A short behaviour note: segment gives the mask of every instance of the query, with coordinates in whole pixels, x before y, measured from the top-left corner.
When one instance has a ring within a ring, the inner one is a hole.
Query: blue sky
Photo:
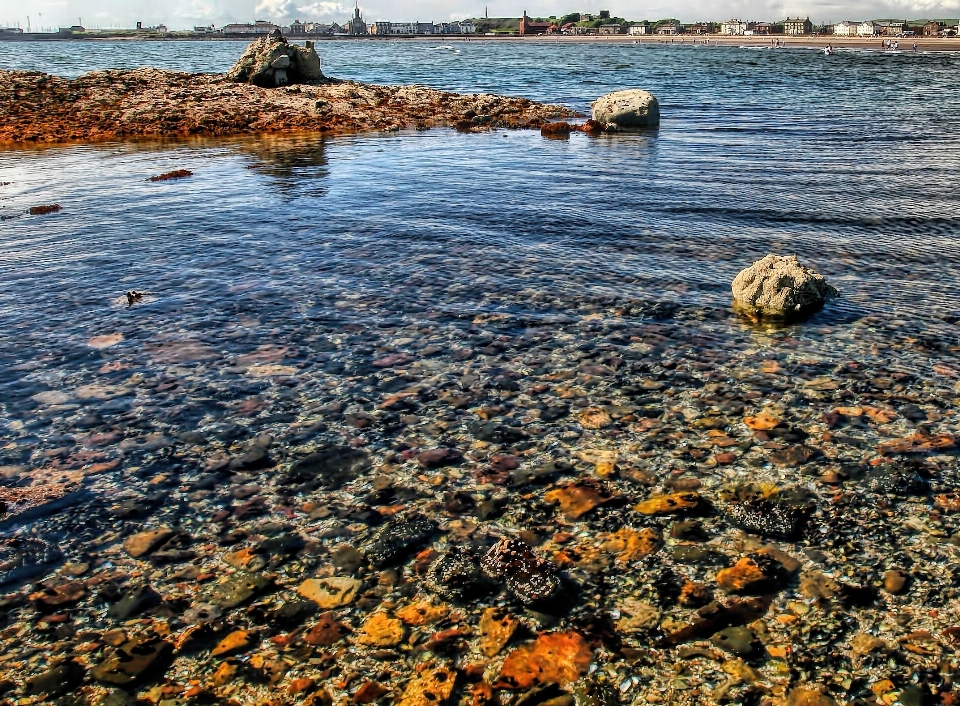
[[[519,16],[525,8],[531,15],[560,15],[574,11],[595,11],[602,8],[629,19],[654,19],[676,17],[683,21],[741,19],[771,21],[797,15],[808,16],[815,22],[883,18],[960,17],[960,0],[905,0],[886,2],[878,0],[721,0],[707,4],[696,0],[647,0],[643,2],[620,0],[589,6],[578,0],[413,0],[402,2],[391,0],[372,0],[361,4],[361,9],[368,22],[380,19],[399,21],[442,21],[482,15],[487,7],[491,16]],[[0,0],[0,25],[17,25],[26,28],[28,14],[32,28],[54,28],[82,22],[87,27],[133,27],[138,20],[147,25],[163,23],[172,29],[188,28],[198,24],[221,24],[259,19],[289,22],[293,20],[344,21],[352,14],[353,3],[331,0],[166,0],[162,2],[143,2],[139,0]]]

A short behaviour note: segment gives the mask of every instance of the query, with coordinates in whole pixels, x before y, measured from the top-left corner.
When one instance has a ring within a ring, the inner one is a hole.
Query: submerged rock
[[[429,588],[448,600],[467,601],[490,593],[495,585],[480,569],[480,557],[470,547],[452,546],[448,551],[440,555],[428,568],[426,582]]]
[[[525,604],[543,603],[557,597],[562,592],[562,584],[551,565],[534,554],[530,546],[519,540],[503,538],[487,552],[481,560],[481,568],[491,577],[503,580],[508,590]]]
[[[64,558],[59,548],[52,544],[39,539],[15,537],[10,539],[0,540],[0,586],[23,582],[28,580],[49,569]]]
[[[610,93],[599,98],[591,103],[593,120],[607,126],[613,125],[620,129],[656,127],[661,123],[658,99],[648,92],[640,89],[627,89]]]
[[[277,28],[270,34],[250,44],[240,58],[227,74],[227,79],[234,82],[249,83],[266,88],[317,81],[323,78],[319,57],[311,41],[307,41],[305,47],[289,44]]]
[[[770,254],[740,272],[733,281],[732,288],[735,309],[755,320],[786,320],[798,318],[821,309],[827,300],[839,296],[838,290],[828,284],[822,275],[800,264],[795,255],[784,257]]]
[[[763,536],[784,539],[795,539],[801,535],[809,515],[809,509],[764,499],[753,499],[731,505],[728,512],[730,520],[737,526],[747,532]]]
[[[365,554],[372,565],[381,568],[400,562],[425,545],[438,528],[436,523],[420,514],[416,514],[409,516],[392,518],[372,537],[365,550]]]

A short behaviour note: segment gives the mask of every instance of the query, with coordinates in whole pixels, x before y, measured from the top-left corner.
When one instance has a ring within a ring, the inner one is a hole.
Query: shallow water
[[[563,458],[589,477],[577,454],[596,448],[619,452],[621,477],[610,482],[631,503],[683,477],[722,509],[720,487],[762,480],[804,488],[814,505],[811,533],[779,546],[852,584],[893,565],[913,567],[911,594],[855,613],[863,624],[916,607],[916,628],[941,630],[957,617],[948,605],[944,573],[958,550],[943,539],[960,530],[955,516],[930,514],[929,498],[910,498],[885,515],[887,499],[865,493],[858,480],[900,452],[875,450],[897,438],[958,433],[960,294],[960,101],[951,87],[960,59],[950,56],[903,56],[676,47],[456,44],[457,53],[428,43],[320,43],[327,72],[343,78],[523,95],[587,110],[591,99],[612,88],[641,84],[662,97],[663,126],[651,133],[549,140],[534,132],[459,133],[449,130],[326,138],[299,135],[0,151],[0,256],[0,462],[7,487],[46,475],[80,473],[97,499],[70,515],[18,530],[60,543],[69,560],[97,564],[101,550],[144,525],[173,524],[205,540],[195,565],[223,572],[215,541],[230,528],[258,537],[250,518],[215,529],[210,516],[260,492],[272,514],[315,540],[314,554],[279,569],[284,601],[339,544],[369,542],[377,521],[309,516],[299,502],[352,508],[369,505],[373,471],[329,492],[277,486],[288,461],[333,444],[363,448],[410,508],[451,520],[449,492],[504,500],[504,515],[480,521],[471,541],[489,546],[499,534],[529,531],[542,539],[572,528],[586,538],[635,523],[668,533],[671,519],[603,508],[574,523],[549,509],[540,486],[515,492],[489,469],[496,453],[517,453],[522,473]],[[802,325],[759,331],[730,312],[729,283],[738,271],[768,252],[796,253],[842,291],[842,297]],[[151,64],[186,70],[224,70],[242,47],[237,43],[1,43],[0,67],[42,67],[70,76],[92,68]],[[847,698],[882,676],[907,684],[912,667],[852,662],[842,653],[855,625],[813,612],[811,634],[771,623],[772,639],[799,644],[791,669]],[[570,566],[585,592],[562,625],[583,626],[590,611],[619,611],[625,595],[649,599],[662,569],[713,585],[716,566],[671,559],[684,542],[668,538],[663,554],[609,576]],[[724,512],[702,519],[712,548],[734,562],[744,542]],[[662,666],[673,657],[650,650],[652,689],[705,703]],[[942,491],[957,487],[956,451],[943,447],[922,466]],[[467,452],[462,465],[451,471],[415,467],[413,453],[440,446]],[[479,441],[470,424],[488,418],[528,433],[521,444]],[[609,655],[603,669],[631,700],[645,685],[628,680],[635,667]],[[259,443],[272,444],[270,469],[222,470]],[[763,407],[783,419],[772,439],[743,425]],[[78,626],[100,630],[110,625],[92,599],[73,612]],[[151,499],[153,509],[130,519],[110,503]],[[698,665],[694,682],[713,689],[727,678]],[[178,168],[194,172],[184,180],[154,183],[148,177]],[[209,674],[212,664],[178,663],[182,674]],[[776,682],[785,672],[769,660],[755,665]],[[177,580],[156,567],[150,581],[170,588]],[[339,615],[358,630],[364,615],[352,607]],[[663,613],[689,623],[692,610],[667,606]],[[31,217],[29,207],[61,205],[58,214]],[[381,670],[361,648],[357,669]],[[917,541],[919,516],[937,531]],[[139,564],[113,552],[111,559],[130,572]],[[857,673],[855,686],[844,682],[837,665]],[[776,600],[800,599],[793,585]],[[146,293],[127,307],[127,290]]]

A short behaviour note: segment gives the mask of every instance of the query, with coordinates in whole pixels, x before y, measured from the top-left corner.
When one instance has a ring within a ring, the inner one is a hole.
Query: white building
[[[858,28],[861,23],[852,21],[843,21],[836,24],[833,29],[833,34],[837,36],[856,36],[858,32]]]
[[[637,36],[646,35],[650,34],[650,25],[646,22],[641,23],[635,23],[630,25],[628,31],[629,35],[633,36]]]
[[[872,21],[866,21],[859,24],[857,28],[857,35],[863,37],[877,35],[877,25]]]
[[[721,24],[721,35],[733,35],[740,36],[745,35],[748,29],[748,24],[741,20],[733,19]]]
[[[271,22],[263,21],[255,21],[255,24],[245,24],[237,23],[225,25],[220,31],[224,34],[270,34],[274,29],[278,29],[277,25]]]

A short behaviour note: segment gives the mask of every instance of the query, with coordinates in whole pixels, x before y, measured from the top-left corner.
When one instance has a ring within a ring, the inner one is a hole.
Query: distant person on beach
[[[918,52],[917,45],[914,41],[912,48],[914,52]]]

